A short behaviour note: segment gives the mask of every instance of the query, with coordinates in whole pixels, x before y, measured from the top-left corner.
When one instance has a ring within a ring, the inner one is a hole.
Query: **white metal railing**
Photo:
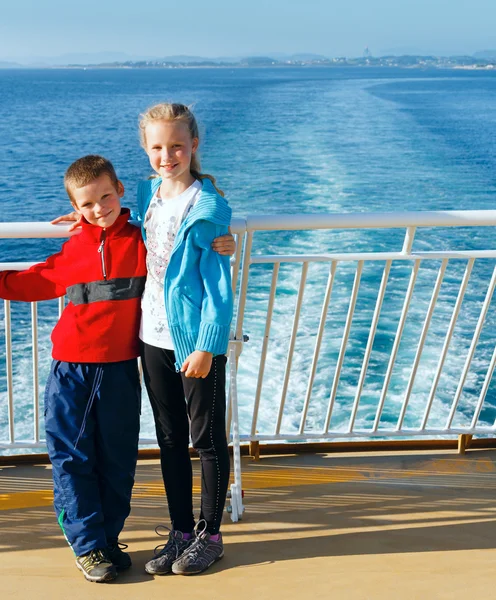
[[[465,433],[495,434],[494,424],[480,423],[479,418],[485,403],[496,363],[496,348],[493,353],[469,424],[455,426],[453,422],[491,302],[496,282],[496,269],[493,271],[461,373],[450,373],[451,378],[458,376],[457,389],[452,399],[447,420],[443,425],[428,426],[429,418],[469,280],[476,260],[496,258],[492,235],[487,236],[489,248],[485,250],[461,250],[416,252],[412,250],[417,228],[496,226],[496,211],[448,211],[442,212],[383,213],[310,215],[259,215],[247,217],[241,287],[239,295],[236,328],[237,338],[243,330],[247,297],[250,292],[250,267],[263,264],[273,266],[268,296],[266,316],[249,434],[242,435],[240,439],[259,440],[302,441],[314,439],[434,436]],[[402,250],[394,252],[346,252],[323,254],[284,254],[262,255],[252,254],[254,235],[261,231],[287,230],[380,229],[405,228]],[[393,262],[407,261],[413,264],[397,327],[387,361],[387,367],[375,407],[367,407],[374,414],[371,427],[356,427],[356,419]],[[276,424],[272,430],[265,423],[262,431],[259,419],[271,328],[280,268],[283,263],[301,263],[300,282],[296,296],[292,320],[283,377],[276,403],[273,396],[267,399],[278,406],[272,412]],[[322,299],[319,322],[315,332],[314,350],[306,372],[298,374],[307,380],[305,396],[296,416],[299,423],[296,431],[283,430],[282,426],[297,337],[299,333],[303,299],[307,283],[309,266],[315,263],[329,263],[329,273]],[[333,416],[352,326],[364,265],[373,261],[382,261],[384,267],[353,399],[349,407],[349,419],[344,427],[342,422],[333,428],[331,421]],[[464,261],[466,265],[432,381],[430,391],[425,400],[421,424],[417,427],[405,427],[405,418],[448,264],[450,260]],[[313,387],[321,356],[321,347],[338,265],[351,262],[356,264],[355,276],[350,292],[347,312],[326,406],[320,406],[326,414],[321,428],[309,428],[307,422],[308,411],[314,396]],[[426,261],[441,261],[420,334],[396,423],[393,427],[380,426],[382,416],[421,264]]]
[[[474,362],[484,326],[492,312],[491,303],[496,282],[496,244],[492,243],[493,231],[488,229],[486,250],[439,250],[415,252],[413,246],[418,228],[434,228],[429,234],[431,241],[436,240],[436,228],[496,226],[496,211],[424,212],[297,215],[255,215],[233,220],[231,228],[239,241],[233,262],[233,289],[236,293],[236,311],[230,353],[231,375],[238,373],[237,402],[231,396],[237,385],[230,385],[229,423],[239,440],[270,440],[293,441],[386,437],[446,436],[453,434],[495,434],[494,423],[487,420],[493,406],[491,382],[496,362],[496,349]],[[405,229],[402,247],[396,251],[355,251],[312,254],[292,252],[291,247],[278,254],[263,254],[252,252],[258,232],[277,231],[393,229]],[[31,321],[32,333],[33,435],[30,441],[15,439],[15,399],[13,390],[12,320],[10,302],[4,302],[6,357],[6,406],[0,406],[0,427],[5,439],[0,438],[0,449],[43,447],[39,432],[38,353],[39,335],[37,303],[32,304]],[[403,265],[399,279],[406,287],[400,298],[396,289],[394,333],[389,335],[390,343],[382,353],[383,370],[373,391],[364,399],[378,335],[383,335],[384,306],[391,298],[391,274],[398,265]],[[382,265],[371,305],[372,314],[366,333],[357,341],[354,330],[364,278],[369,265]],[[67,227],[31,223],[0,223],[0,238],[67,237]],[[478,310],[477,322],[471,334],[468,350],[456,347],[457,360],[448,364],[461,314],[468,303]],[[405,330],[409,327],[416,332],[415,343],[403,387],[396,382],[395,374]],[[446,287],[446,273],[453,263],[464,266],[455,272],[460,275],[457,291],[450,282],[452,305],[441,314],[442,328],[436,311]],[[417,310],[415,295],[424,264],[437,271],[433,288],[422,293],[424,312]],[[306,306],[306,292],[313,284],[312,268],[327,268],[327,275],[318,293],[313,291],[311,311]],[[457,381],[456,391],[441,390],[445,397],[442,416],[432,425],[432,414],[443,380]],[[346,378],[347,392],[342,391],[343,375],[349,364],[349,348],[352,343],[355,350],[356,376]],[[429,354],[429,389],[419,394],[414,391],[420,379],[425,379],[422,362]],[[300,269],[297,287],[280,278],[285,268]],[[330,317],[337,311],[335,297],[339,293],[343,330],[336,328]],[[274,342],[272,333],[276,316],[284,322],[286,332]],[[355,265],[353,282],[340,283],[341,270]],[[253,321],[251,306],[254,294],[265,307]],[[385,410],[394,395],[394,420],[384,420]],[[469,406],[459,407],[469,379],[471,388]],[[308,356],[302,361],[298,344],[302,336],[306,338]],[[473,284],[485,298],[467,298],[467,291]],[[26,268],[27,263],[0,263],[0,268]],[[272,364],[279,364],[283,358],[276,389]],[[240,404],[241,424],[231,412],[232,404]],[[473,280],[474,269],[480,263],[485,265],[483,275]],[[264,293],[259,292],[260,274],[256,269],[263,269]],[[414,427],[409,420],[412,409],[418,422]],[[298,386],[292,386],[296,361]],[[431,340],[434,321],[437,327],[435,343]],[[316,382],[323,381],[322,390],[316,394]],[[328,339],[330,328],[333,335],[331,353]],[[251,338],[242,353],[246,332]],[[140,440],[142,444],[156,443],[152,438]],[[491,263],[492,273],[486,277],[487,263]],[[279,295],[282,287],[285,293],[284,302]]]

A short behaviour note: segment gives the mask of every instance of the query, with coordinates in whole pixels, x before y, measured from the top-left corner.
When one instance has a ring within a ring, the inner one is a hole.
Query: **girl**
[[[141,183],[138,190],[138,211],[147,248],[147,278],[142,301],[142,316],[140,333],[144,379],[153,411],[160,450],[162,471],[172,524],[167,542],[144,567],[152,575],[200,573],[223,556],[222,536],[219,530],[228,486],[230,464],[225,429],[225,364],[232,312],[232,300],[229,258],[213,251],[211,247],[214,238],[227,233],[232,212],[212,176],[201,174],[198,154],[199,134],[195,117],[186,106],[179,104],[159,104],[146,111],[140,118],[141,143],[158,177]],[[200,520],[195,529],[192,501],[192,467],[188,448],[190,432],[193,445],[200,455],[202,478]]]

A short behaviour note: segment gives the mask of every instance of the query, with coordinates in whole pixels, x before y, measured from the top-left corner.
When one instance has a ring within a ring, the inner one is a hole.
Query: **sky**
[[[321,54],[325,56],[361,56],[366,46],[376,56],[389,53],[456,54],[471,54],[476,51],[496,48],[496,0],[319,0],[183,0],[151,2],[132,0],[86,0],[79,2],[64,0],[3,0],[0,16],[0,60],[17,59],[38,59],[68,54],[110,52],[119,52],[138,57],[158,57],[183,55],[211,57],[306,53]]]

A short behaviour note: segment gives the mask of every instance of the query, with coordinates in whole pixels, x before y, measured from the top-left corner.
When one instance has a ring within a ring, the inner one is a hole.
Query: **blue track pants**
[[[53,467],[54,505],[59,524],[77,557],[96,548],[104,548],[109,543],[116,541],[130,512],[130,503],[137,458],[141,396],[140,383],[136,359],[113,363],[72,363],[53,361],[45,392],[45,422],[48,453]]]

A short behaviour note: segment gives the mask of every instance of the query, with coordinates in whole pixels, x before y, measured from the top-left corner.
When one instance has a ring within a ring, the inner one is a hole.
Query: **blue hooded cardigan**
[[[215,355],[226,353],[229,339],[233,300],[232,294],[229,256],[222,256],[210,248],[213,239],[228,232],[232,212],[226,200],[219,194],[209,179],[201,179],[202,189],[198,199],[180,226],[176,236],[164,278],[165,307],[176,359],[176,369],[179,370],[187,357],[195,350],[207,351]],[[142,235],[146,245],[146,232],[144,228],[144,220],[151,200],[161,184],[161,177],[140,182],[138,189],[138,219],[141,223]]]

